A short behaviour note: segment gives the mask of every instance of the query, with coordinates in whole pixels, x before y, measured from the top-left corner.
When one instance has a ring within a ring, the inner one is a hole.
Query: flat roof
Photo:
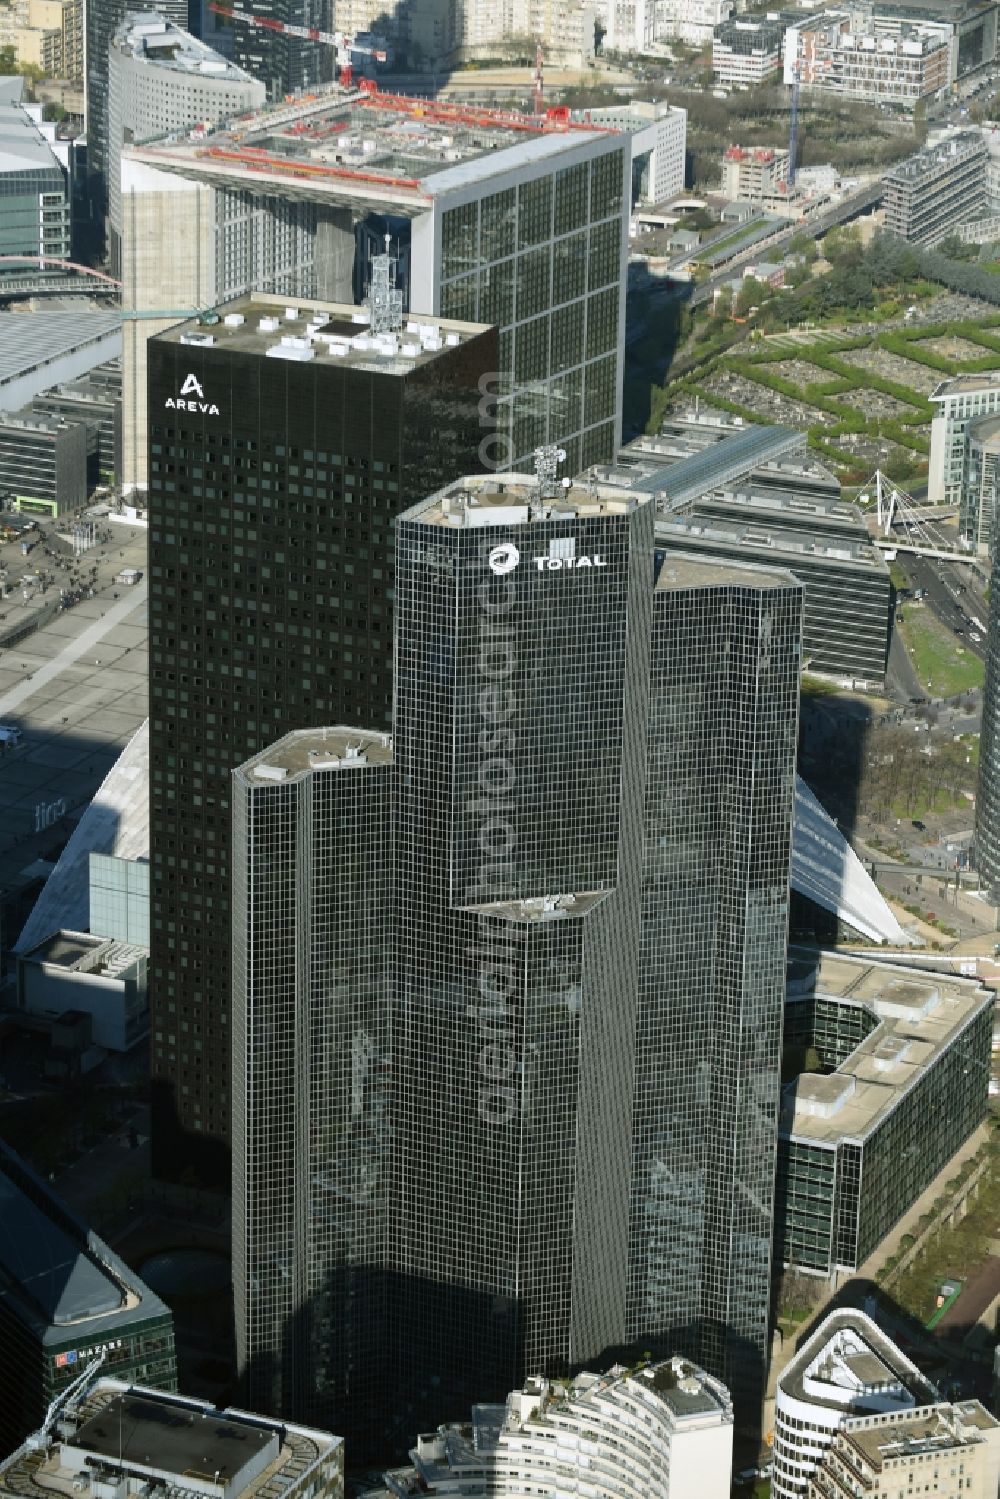
[[[403,317],[398,333],[373,334],[369,307],[280,297],[255,292],[214,308],[219,320],[210,324],[195,317],[156,335],[159,342],[184,344],[302,362],[336,363],[392,375],[404,375],[433,361],[441,351],[460,345],[489,330],[487,326],[423,315]]]
[[[840,564],[867,572],[887,574],[887,564],[882,554],[874,544],[839,535],[823,540],[807,529],[797,530],[787,525],[769,525],[766,517],[749,519],[734,510],[730,517],[724,516],[718,506],[709,513],[703,513],[696,508],[694,514],[670,514],[657,517],[656,532],[658,540],[681,547],[692,545],[708,545],[773,556],[777,563],[792,569],[811,558],[829,564]]]
[[[852,1308],[845,1308],[829,1314],[787,1364],[778,1379],[778,1398],[784,1395],[845,1414],[851,1409],[844,1386],[836,1378],[836,1363],[863,1354],[874,1361],[862,1372],[879,1384],[885,1383],[885,1377],[899,1384],[909,1397],[912,1405],[924,1405],[938,1398],[934,1386],[866,1313]],[[829,1394],[824,1393],[824,1384],[829,1384]]]
[[[540,496],[537,477],[533,474],[503,473],[465,476],[405,511],[399,521],[414,522],[450,529],[467,530],[491,526],[519,526],[535,522],[629,514],[638,504],[647,503],[652,496],[633,485],[601,482],[596,476],[589,480],[555,481],[551,493]]]
[[[111,44],[118,51],[131,55],[136,62],[155,68],[197,77],[204,80],[231,83],[245,83],[255,89],[262,103],[266,87],[237,65],[157,12],[151,11],[144,13],[129,13],[116,31]]]
[[[943,400],[951,397],[988,391],[1000,390],[1000,370],[976,374],[960,374],[947,378],[934,388],[928,397],[929,401]]]
[[[476,914],[504,919],[518,924],[535,925],[563,919],[572,919],[584,916],[609,895],[608,889],[599,891],[573,892],[515,900],[472,904],[462,908]]]
[[[219,1410],[208,1402],[126,1383],[120,1379],[97,1377],[78,1392],[60,1413],[59,1431],[41,1451],[24,1446],[0,1464],[0,1494],[23,1493],[27,1484],[74,1499],[80,1493],[80,1475],[111,1474],[122,1465],[133,1489],[146,1478],[150,1487],[210,1499],[243,1499],[254,1494],[274,1499],[309,1482],[309,1475],[323,1463],[327,1478],[343,1466],[343,1439],[328,1432],[236,1409]],[[312,1483],[322,1488],[324,1473],[319,1472]]]
[[[992,1007],[995,996],[976,980],[827,952],[817,954],[812,984],[799,980],[787,1002],[799,1002],[811,996],[864,1009],[879,1023],[831,1075],[805,1073],[783,1088],[780,1131],[784,1137],[833,1147],[844,1140],[863,1141],[984,1008]]]
[[[787,570],[719,561],[710,558],[674,552],[667,550],[657,574],[655,587],[657,592],[712,587],[738,587],[765,590],[800,588],[801,584]]]
[[[181,1476],[189,1472],[216,1477],[225,1484],[254,1458],[276,1443],[276,1429],[176,1407],[170,1402],[153,1400],[135,1391],[114,1395],[103,1408],[84,1422],[72,1439],[71,1446],[105,1457]]]
[[[126,154],[149,165],[205,181],[236,180],[253,191],[279,190],[285,195],[350,204],[391,204],[401,213],[424,213],[435,197],[511,170],[558,158],[596,138],[616,134],[614,127],[570,121],[568,113],[557,109],[541,117],[382,93],[367,80],[360,91],[348,92],[335,85],[296,104],[246,115],[206,134],[175,134],[131,148]]]
[[[380,731],[341,726],[293,731],[236,768],[234,774],[253,784],[274,781],[295,780],[310,772],[353,769],[392,764],[392,735]]]
[[[953,160],[980,153],[985,157],[989,154],[984,139],[978,131],[961,131],[936,144],[924,148],[890,168],[883,177],[883,183],[907,185],[924,177],[936,175],[939,168]]]
[[[62,169],[50,146],[29,114],[18,103],[0,103],[0,174],[24,171],[49,170],[63,179]]]
[[[638,488],[651,488],[664,493],[671,508],[675,508],[750,473],[753,469],[803,447],[805,439],[804,434],[793,429],[762,424],[745,428],[675,462],[665,465],[640,465],[634,484]]]
[[[86,345],[113,335],[120,337],[121,319],[119,312],[101,312],[88,309],[79,311],[58,311],[31,313],[0,312],[0,409],[3,405],[3,386],[35,368]]]
[[[977,1401],[972,1400],[953,1405],[940,1405],[911,1412],[899,1412],[887,1418],[857,1418],[846,1421],[842,1429],[844,1438],[861,1451],[876,1470],[881,1471],[885,1463],[912,1456],[947,1452],[977,1444],[983,1439],[983,1433],[997,1428],[999,1422]]]

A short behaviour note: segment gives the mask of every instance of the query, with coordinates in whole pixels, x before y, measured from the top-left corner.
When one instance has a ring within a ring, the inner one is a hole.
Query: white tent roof
[[[806,784],[797,775],[795,786],[794,819],[792,847],[791,885],[794,890],[811,900],[872,941],[885,940],[895,945],[912,943],[913,939],[903,928],[852,848]]]

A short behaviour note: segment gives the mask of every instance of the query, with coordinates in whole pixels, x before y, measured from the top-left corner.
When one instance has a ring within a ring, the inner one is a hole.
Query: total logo
[[[558,538],[550,541],[548,554],[531,559],[537,571],[602,568],[607,566],[607,561],[597,553],[577,556],[575,538]],[[518,548],[511,541],[497,544],[490,552],[488,559],[489,567],[494,574],[502,576],[513,571],[521,560]]]
[[[165,409],[175,409],[218,416],[220,411],[216,404],[205,401],[202,384],[193,373],[189,373],[184,380],[177,398],[166,398]]]

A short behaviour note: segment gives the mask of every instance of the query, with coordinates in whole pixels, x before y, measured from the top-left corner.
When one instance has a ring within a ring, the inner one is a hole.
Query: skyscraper
[[[745,1414],[758,1398],[765,1355],[802,590],[788,574],[655,557],[652,496],[612,481],[557,485],[544,476],[466,477],[407,510],[397,525],[394,741],[345,727],[286,737],[239,768],[234,785],[235,1102],[242,1121],[234,1197],[239,1355],[253,1398],[349,1429],[382,1354],[380,1421],[432,1422],[476,1399],[498,1398],[527,1374],[576,1367],[619,1345],[690,1348],[741,1389]]]
[[[260,296],[234,305],[213,325],[184,324],[149,344],[150,518],[151,988],[154,1170],[228,1185],[230,1034],[230,772],[280,734],[330,716],[387,727],[391,719],[393,519],[419,493],[427,493],[481,463],[479,447],[492,428],[480,405],[480,380],[496,368],[496,334],[479,326],[426,319],[399,334],[375,335],[356,309],[319,304],[294,308]]]
[[[990,901],[1000,904],[1000,587],[992,587],[990,597],[980,742],[979,775],[975,822],[975,843],[976,863],[982,886]],[[997,531],[994,527],[993,556],[997,557]]]
[[[266,85],[269,100],[280,101],[288,94],[312,88],[335,77],[335,51],[331,46],[276,30],[268,22],[301,27],[323,28],[328,26],[332,8],[320,0],[255,0],[251,13],[265,24],[255,26],[238,17],[233,22],[233,55],[238,65]],[[237,7],[248,12],[251,6]]]

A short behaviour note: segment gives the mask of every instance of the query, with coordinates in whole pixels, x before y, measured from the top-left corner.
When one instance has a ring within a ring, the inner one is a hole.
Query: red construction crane
[[[339,72],[339,80],[344,87],[350,87],[352,80],[352,54],[357,53],[371,56],[377,61],[384,62],[388,59],[385,50],[359,43],[341,32],[328,32],[321,29],[287,24],[269,17],[258,16],[250,12],[210,0],[208,8],[213,12],[255,27],[331,46],[336,49],[336,60]]]

